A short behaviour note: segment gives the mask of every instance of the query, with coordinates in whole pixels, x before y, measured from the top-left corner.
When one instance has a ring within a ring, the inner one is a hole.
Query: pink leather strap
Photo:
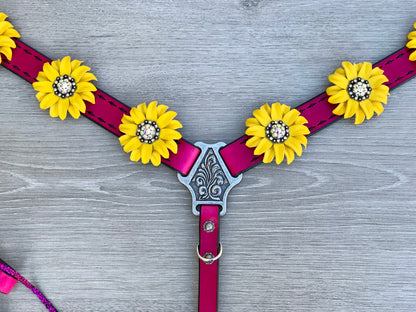
[[[2,65],[15,73],[31,83],[35,82],[39,72],[43,70],[43,64],[51,60],[41,54],[22,42],[17,39],[14,39],[16,46],[13,50],[12,58],[10,62],[6,58],[2,58]]]
[[[207,253],[211,253],[214,257],[218,255],[219,241],[219,215],[220,207],[218,206],[204,205],[200,209],[200,231],[199,252],[201,256],[207,258]],[[199,259],[199,312],[213,312],[217,311],[217,299],[218,277],[218,260],[211,263],[206,263]]]
[[[395,52],[389,56],[374,65],[377,66],[384,70],[384,74],[389,80],[386,85],[389,86],[390,90],[394,88],[407,80],[412,77],[416,75],[416,61],[409,61],[409,56],[415,49],[409,49],[405,47]]]
[[[182,174],[186,176],[189,172],[200,154],[201,150],[183,139],[179,139],[181,140],[176,141],[178,146],[178,152],[174,155],[171,151],[168,159],[162,158],[162,162],[166,165],[176,170]]]
[[[19,281],[13,277],[5,272],[4,273],[1,269],[0,272],[0,292],[6,294],[10,293],[10,292],[16,284]],[[7,265],[0,260],[0,265]]]
[[[260,156],[254,155],[254,149],[247,147],[245,144],[250,137],[246,135],[241,137],[235,141],[229,144],[220,150],[220,155],[221,155],[231,174],[231,175],[236,176],[245,171],[249,169],[259,163],[263,160],[263,156],[261,154]]]
[[[98,90],[94,93],[96,102],[94,105],[86,101],[86,111],[84,115],[88,118],[119,137],[123,134],[118,129],[124,114],[129,114],[130,108],[101,90]],[[35,82],[39,72],[43,70],[43,64],[46,62],[51,62],[51,60],[33,49],[19,40],[15,39],[16,47],[13,51],[13,55],[11,61],[3,58],[2,65],[31,83]],[[182,139],[178,141],[178,150],[177,154],[170,153],[169,159],[162,159],[162,162],[184,175],[187,175],[201,151],[196,147]]]
[[[416,75],[416,62],[409,61],[409,55],[413,51],[407,48],[402,48],[383,60],[374,65],[384,70],[384,74],[390,81],[386,84],[391,89],[397,86],[403,82]],[[262,161],[263,157],[254,155],[254,148],[248,148],[244,143],[251,137],[247,136],[243,136],[223,148],[220,153],[232,175],[235,176],[247,170]],[[341,117],[333,114],[334,105],[330,104],[326,92],[321,94],[299,106],[297,108],[308,121],[307,125],[311,134],[321,129]]]

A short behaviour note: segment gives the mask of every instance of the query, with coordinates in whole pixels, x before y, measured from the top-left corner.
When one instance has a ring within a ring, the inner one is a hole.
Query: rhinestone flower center
[[[52,86],[55,94],[56,95],[62,98],[64,98],[72,96],[77,88],[76,84],[75,79],[67,75],[62,75],[64,76],[57,77],[54,82]]]
[[[284,142],[288,139],[289,135],[289,126],[288,126],[281,120],[277,121],[271,121],[269,125],[266,128],[266,136],[271,142],[276,143],[282,143]]]
[[[355,79],[354,79],[349,82],[348,89],[348,93],[351,99],[358,101],[362,101],[369,98],[369,97],[371,93],[372,89],[370,86],[369,81],[359,77]]]
[[[142,143],[152,144],[154,142],[159,139],[160,129],[155,121],[146,120],[144,121],[138,125],[137,132],[137,136]]]

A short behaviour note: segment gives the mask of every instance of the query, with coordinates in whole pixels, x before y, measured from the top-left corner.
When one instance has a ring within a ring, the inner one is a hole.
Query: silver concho
[[[193,213],[198,216],[200,214],[197,208],[200,205],[218,205],[222,207],[220,214],[222,217],[226,212],[226,202],[227,196],[231,189],[240,182],[242,178],[242,173],[236,177],[233,177],[230,173],[219,153],[219,149],[225,145],[225,143],[221,142],[214,144],[207,144],[200,142],[194,144],[201,149],[201,153],[190,172],[186,177],[178,173],[178,180],[190,190],[192,197],[192,205]]]

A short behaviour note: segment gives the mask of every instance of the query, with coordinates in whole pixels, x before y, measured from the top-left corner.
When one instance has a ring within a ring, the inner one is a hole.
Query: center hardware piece
[[[200,214],[197,206],[204,205],[216,205],[221,206],[220,216],[224,216],[226,212],[226,203],[228,194],[234,186],[241,182],[242,178],[242,173],[236,177],[233,177],[229,171],[220,154],[219,150],[227,144],[220,142],[213,144],[208,144],[201,142],[194,143],[194,145],[200,148],[201,152],[190,172],[186,177],[178,173],[178,180],[188,188],[191,193],[192,199],[192,210],[194,215],[199,216]]]

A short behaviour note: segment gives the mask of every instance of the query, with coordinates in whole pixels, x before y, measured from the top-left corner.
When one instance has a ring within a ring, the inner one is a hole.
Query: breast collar
[[[175,135],[174,130],[167,131],[158,126],[172,122],[172,116],[162,117],[167,107],[152,104],[130,108],[102,90],[88,90],[87,85],[81,87],[82,78],[71,84],[70,77],[55,77],[53,88],[55,95],[64,99],[77,92],[75,85],[80,89],[85,87],[85,94],[91,91],[94,97],[86,100],[84,109],[80,106],[79,111],[86,117],[117,136],[127,152],[132,152],[131,159],[141,157],[144,163],[147,156],[142,146],[153,145],[153,151],[147,160],[157,164],[161,162],[178,172],[178,178],[191,192],[193,213],[200,218],[199,233],[199,242],[196,251],[199,261],[199,312],[217,311],[218,282],[218,260],[222,254],[222,246],[219,240],[219,220],[226,212],[226,198],[231,189],[241,181],[243,172],[262,162],[269,162],[276,156],[276,162],[281,162],[285,156],[289,163],[293,160],[295,151],[298,156],[302,151],[301,144],[306,146],[306,138],[343,116],[348,117],[355,115],[356,123],[362,122],[364,118],[370,119],[374,113],[381,114],[383,98],[382,91],[386,89],[386,93],[416,74],[415,52],[416,44],[416,32],[410,32],[407,46],[399,50],[372,66],[368,63],[352,64],[346,62],[328,79],[335,84],[322,93],[292,110],[286,106],[278,103],[263,106],[253,113],[254,117],[246,121],[247,129],[246,134],[228,144],[223,143],[207,144],[200,142],[192,144],[180,137],[173,138],[177,148],[168,144]],[[10,40],[0,39],[0,51],[3,55],[1,64],[33,85],[41,94],[47,92],[38,89],[36,83],[41,83],[48,74],[45,64],[62,65],[65,59],[56,63],[17,39],[19,33],[8,31]],[[18,281],[30,289],[42,302],[49,311],[57,311],[47,298],[34,286],[4,261],[0,260],[0,292],[9,293]],[[160,146],[160,157],[153,153],[159,149],[154,143],[160,135],[169,148],[169,154],[164,157],[166,151]],[[148,115],[153,109],[158,112],[157,126]],[[12,24],[2,27],[0,22],[0,34],[7,35],[5,28],[12,29]],[[42,99],[49,95],[38,94],[42,106]],[[373,108],[366,107],[365,102],[374,104]],[[134,133],[130,133],[130,128],[137,129]],[[64,114],[60,109],[56,116]],[[358,77],[351,77],[352,71]],[[306,124],[307,130],[301,127]],[[382,73],[386,79],[382,81]],[[360,76],[370,76],[361,79]],[[353,109],[356,104],[354,115]]]

